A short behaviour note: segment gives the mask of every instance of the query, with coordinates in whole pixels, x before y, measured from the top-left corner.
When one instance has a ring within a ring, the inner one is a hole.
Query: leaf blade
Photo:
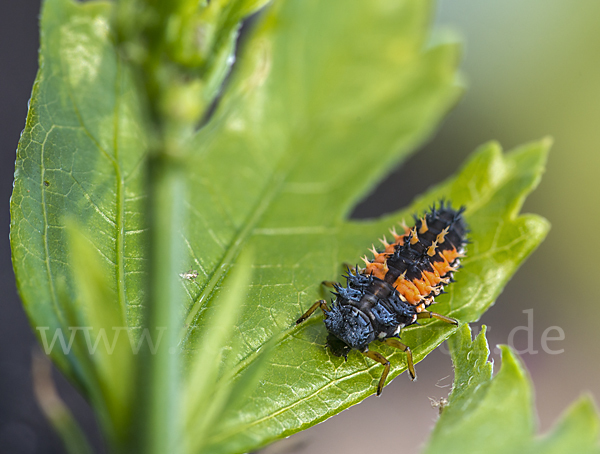
[[[127,70],[119,61],[109,33],[110,4],[101,2],[77,4],[67,0],[50,0],[44,3],[41,22],[42,32],[39,70],[32,95],[27,123],[19,143],[15,173],[15,184],[11,202],[11,249],[18,289],[33,328],[48,329],[40,335],[75,335],[74,351],[63,351],[56,342],[50,354],[64,372],[94,401],[100,390],[94,389],[101,380],[102,372],[89,365],[85,348],[77,350],[88,321],[94,326],[95,320],[87,318],[75,272],[68,243],[67,226],[69,215],[76,219],[83,235],[101,260],[99,267],[116,298],[121,316],[133,330],[140,324],[139,304],[142,296],[140,276],[144,237],[141,163],[145,155],[145,139],[138,101]],[[106,421],[119,417],[105,413],[110,405],[96,400],[96,410],[109,438],[120,431]],[[128,379],[123,379],[112,392],[115,398],[127,392]]]
[[[469,325],[464,325],[449,341],[452,358],[456,370],[455,381],[448,405],[443,410],[424,452],[428,454],[442,453],[459,453],[468,452],[497,454],[511,452],[525,452],[529,454],[552,452],[567,452],[574,448],[579,452],[598,452],[599,417],[590,398],[582,398],[569,409],[555,427],[542,438],[535,438],[535,419],[531,381],[520,359],[508,346],[502,346],[502,368],[492,379],[491,365],[488,361],[489,351],[485,337],[485,329],[472,341]],[[473,373],[479,363],[479,372]]]
[[[435,311],[466,321],[477,319],[494,301],[506,281],[546,234],[548,226],[546,221],[536,217],[516,218],[514,197],[521,200],[537,183],[548,144],[543,141],[504,155],[495,143],[480,149],[458,175],[418,199],[410,209],[376,221],[346,223],[326,234],[310,231],[299,234],[297,230],[272,229],[254,237],[251,243],[257,252],[255,266],[261,270],[261,297],[256,297],[262,316],[242,321],[240,328],[241,333],[249,333],[247,342],[260,342],[255,321],[272,319],[279,330],[270,329],[279,340],[273,354],[271,367],[265,372],[264,385],[256,390],[249,403],[239,410],[246,420],[239,418],[223,422],[223,432],[215,435],[213,449],[217,450],[220,443],[264,437],[268,439],[285,436],[324,420],[375,392],[375,383],[381,372],[381,366],[366,359],[357,353],[350,353],[348,362],[332,356],[325,348],[326,332],[319,317],[313,317],[298,327],[294,327],[294,320],[315,300],[327,295],[318,289],[319,278],[334,279],[341,273],[340,263],[351,261],[365,252],[371,241],[404,216],[438,201],[442,194],[452,194],[454,204],[466,204],[465,217],[472,231],[471,236],[473,243],[467,253],[471,260],[463,260],[464,268],[457,273],[456,282],[448,287],[449,294],[439,298]],[[402,341],[411,347],[416,361],[420,361],[456,329],[440,322],[408,327],[402,331]],[[502,211],[495,211],[496,218],[502,219],[506,238],[518,235],[520,239],[511,256],[506,256],[502,241],[492,246],[497,226],[487,221],[487,206],[503,206]],[[507,179],[497,179],[485,186],[474,200],[462,189],[475,179],[480,182],[499,166],[507,169]],[[406,370],[405,355],[388,347],[371,346],[382,352],[392,363],[390,379]],[[283,276],[277,271],[270,275],[270,251],[286,248],[291,257],[276,267],[290,267],[294,271]],[[534,169],[512,165],[520,160],[523,150],[538,166]],[[489,279],[492,270],[502,269],[501,278]],[[517,192],[503,190],[506,186],[514,187],[516,181],[522,181]],[[302,290],[300,304],[293,298],[297,288]],[[477,257],[487,254],[496,258],[492,263]],[[487,201],[478,207],[474,202],[481,197]],[[268,290],[270,280],[278,287]],[[519,229],[530,228],[526,234]],[[275,402],[270,395],[279,396]],[[295,263],[292,257],[301,257]]]

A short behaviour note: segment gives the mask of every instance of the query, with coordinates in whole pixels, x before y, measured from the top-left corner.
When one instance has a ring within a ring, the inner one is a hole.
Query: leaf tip
[[[547,151],[551,148],[554,143],[554,138],[551,136],[546,136],[541,139],[540,140],[540,144],[542,148],[546,151]]]
[[[500,369],[499,374],[505,374],[516,375],[518,378],[529,381],[528,374],[520,358],[516,352],[508,345],[501,344],[496,346],[501,350],[501,360],[502,364]]]
[[[473,343],[480,347],[484,347],[487,348],[487,341],[486,337],[487,329],[487,325],[482,325],[480,331],[475,337],[473,340]],[[472,331],[471,330],[469,326],[469,331]]]

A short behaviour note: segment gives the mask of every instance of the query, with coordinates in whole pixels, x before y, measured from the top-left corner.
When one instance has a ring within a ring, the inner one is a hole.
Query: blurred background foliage
[[[429,186],[452,174],[475,147],[493,138],[506,149],[549,134],[555,140],[546,173],[538,190],[529,197],[523,211],[541,214],[553,224],[547,239],[516,275],[492,309],[480,321],[488,325],[489,344],[506,343],[513,328],[529,324],[524,310],[533,309],[533,349],[539,353],[521,355],[533,378],[541,429],[546,431],[562,411],[586,389],[600,399],[598,354],[600,349],[598,296],[595,288],[600,237],[596,232],[600,219],[600,178],[596,175],[600,169],[600,59],[598,54],[600,3],[595,0],[543,0],[481,2],[476,0],[443,0],[438,3],[436,25],[453,29],[463,37],[465,49],[462,71],[466,81],[466,93],[427,146],[393,174],[355,211],[354,217],[372,217],[400,208]],[[16,144],[25,119],[26,104],[37,67],[37,0],[2,3],[0,16],[1,164],[1,256],[3,298],[0,308],[0,445],[14,453],[60,453],[60,445],[37,410],[32,396],[28,352],[35,343],[16,295],[9,257],[7,214]],[[435,400],[447,395],[452,379],[451,361],[442,347],[419,365],[419,382],[412,383],[402,375],[386,389],[385,400],[374,397],[328,421],[267,448],[265,452],[319,453],[393,449],[398,453],[417,453],[434,423],[438,411],[430,407],[428,397]],[[61,393],[96,441],[91,412],[65,381],[56,376]],[[550,326],[562,327],[566,340],[550,342],[550,346],[565,353],[554,355],[545,353],[540,345],[543,332]],[[528,335],[522,330],[514,336],[514,346],[521,351],[528,349]],[[492,357],[499,361],[499,352],[492,350]]]

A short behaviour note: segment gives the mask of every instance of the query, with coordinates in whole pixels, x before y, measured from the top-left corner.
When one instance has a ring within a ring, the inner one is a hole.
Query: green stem
[[[180,439],[178,435],[179,423],[180,356],[177,349],[178,329],[181,324],[181,311],[178,303],[182,301],[181,286],[178,277],[183,250],[180,239],[183,222],[183,200],[185,188],[182,166],[170,158],[165,150],[149,159],[149,204],[151,236],[149,298],[147,326],[153,339],[161,338],[154,352],[148,351],[146,367],[149,374],[149,385],[145,403],[148,407],[146,430],[146,444],[144,452],[158,454],[179,452],[177,445]]]

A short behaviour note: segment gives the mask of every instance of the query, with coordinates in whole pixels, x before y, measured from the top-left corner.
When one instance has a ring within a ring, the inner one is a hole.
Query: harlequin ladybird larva
[[[325,300],[316,301],[295,323],[300,324],[319,308],[325,313],[324,321],[329,334],[327,343],[333,354],[347,358],[348,351],[354,349],[385,366],[378,384],[377,395],[381,393],[390,369],[390,363],[383,355],[369,349],[369,344],[376,340],[401,350],[407,354],[408,371],[413,381],[416,377],[411,349],[399,340],[399,334],[402,328],[416,323],[419,318],[434,318],[457,326],[459,321],[425,309],[435,302],[435,297],[443,292],[443,286],[453,281],[452,276],[458,268],[465,251],[467,227],[462,215],[466,207],[454,210],[449,203],[441,201],[438,208],[434,206],[420,218],[415,216],[415,224],[411,229],[404,225],[404,232],[399,235],[394,229],[390,230],[395,240],[391,245],[384,239],[380,240],[384,246],[384,251],[371,250],[374,256],[373,261],[364,256],[365,268],[348,269],[346,286],[327,282],[322,283],[333,286],[335,298],[330,309]]]

